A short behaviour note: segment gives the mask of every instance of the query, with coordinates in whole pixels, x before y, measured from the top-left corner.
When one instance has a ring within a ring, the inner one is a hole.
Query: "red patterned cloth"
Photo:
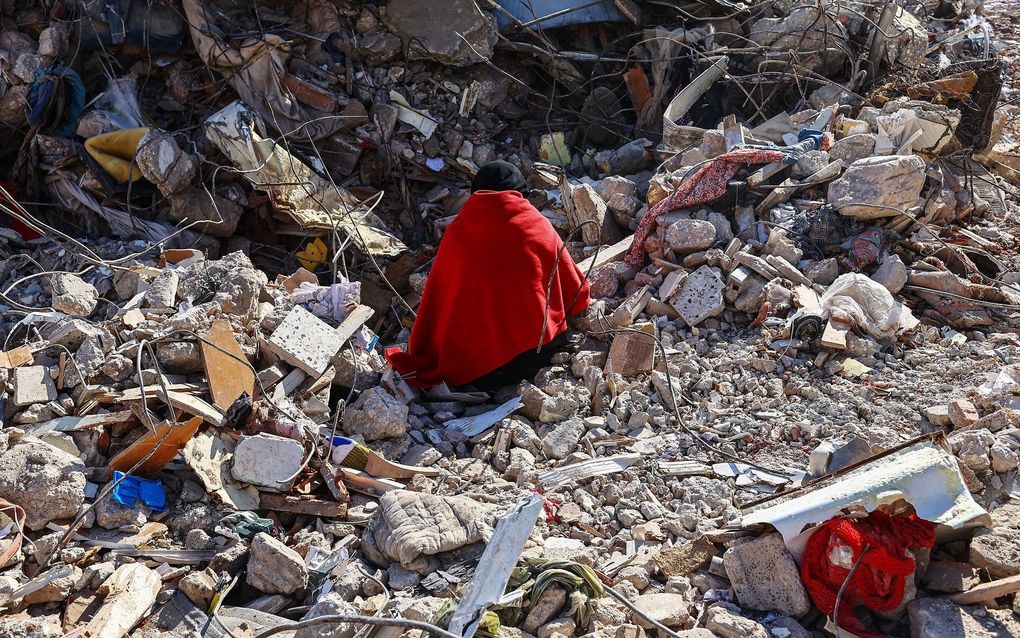
[[[625,261],[629,266],[640,267],[643,263],[645,253],[644,244],[660,216],[677,209],[693,207],[717,199],[725,194],[727,183],[743,165],[764,164],[782,160],[787,156],[786,152],[779,150],[748,148],[738,148],[718,156],[708,161],[686,178],[674,192],[653,206],[642,219],[635,231],[633,242]]]

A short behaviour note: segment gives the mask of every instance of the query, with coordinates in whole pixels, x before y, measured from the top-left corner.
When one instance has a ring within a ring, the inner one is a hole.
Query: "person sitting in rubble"
[[[587,311],[589,304],[589,285],[548,220],[524,197],[528,187],[518,168],[499,160],[482,166],[471,184],[472,193],[444,235],[427,282],[406,349],[387,348],[386,359],[408,384],[423,389],[444,382],[451,387],[471,385],[487,391],[519,382],[548,365],[554,353],[565,344],[569,321]]]

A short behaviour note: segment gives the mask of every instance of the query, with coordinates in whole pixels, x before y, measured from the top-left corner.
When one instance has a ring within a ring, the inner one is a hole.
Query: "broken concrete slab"
[[[231,474],[238,481],[275,490],[285,490],[291,487],[301,467],[305,453],[302,444],[296,440],[264,433],[251,436],[241,436],[238,440],[234,453]]]
[[[392,0],[386,6],[384,18],[387,25],[403,39],[409,58],[432,61],[451,66],[466,66],[486,61],[493,55],[497,37],[495,18],[470,0],[452,0],[439,7],[420,3],[413,0]]]
[[[56,310],[76,317],[88,317],[95,310],[98,303],[99,294],[95,287],[74,274],[64,272],[50,276],[51,294],[51,305]]]
[[[938,598],[919,598],[907,604],[912,638],[1004,638],[1020,635],[1020,622],[1011,610],[990,609],[983,606],[961,606],[947,600]]]
[[[280,541],[265,533],[257,533],[252,541],[248,556],[246,582],[254,588],[269,594],[293,594],[304,589],[308,583],[308,569],[302,557],[295,551]]]
[[[287,315],[284,320],[273,332],[266,343],[270,350],[285,361],[311,375],[317,377],[322,375],[344,343],[330,326],[310,312],[299,306],[295,306]]]
[[[343,431],[350,435],[361,435],[367,442],[404,436],[407,429],[408,407],[379,386],[365,390],[347,410],[343,424]]]
[[[699,268],[686,279],[682,291],[670,302],[687,324],[691,326],[696,326],[709,318],[719,315],[725,308],[725,302],[723,298],[725,287],[722,281],[711,267],[704,265]]]
[[[16,407],[23,407],[39,403],[46,403],[57,399],[57,391],[53,380],[50,375],[49,369],[43,366],[25,366],[14,369],[13,374],[13,390],[12,399]]]
[[[31,440],[11,447],[0,458],[0,497],[23,507],[25,511],[27,529],[41,530],[49,521],[75,517],[85,500],[85,467],[80,460],[46,443]]]
[[[843,215],[865,220],[897,216],[917,205],[919,195],[924,184],[926,166],[923,160],[913,155],[894,155],[883,157],[868,157],[855,161],[840,178],[830,184],[828,193],[829,203]]]
[[[812,605],[800,577],[799,571],[780,534],[769,534],[736,545],[725,552],[723,558],[726,574],[733,586],[734,592],[742,607],[763,611],[778,611],[784,614],[797,617],[805,615],[810,610]]]

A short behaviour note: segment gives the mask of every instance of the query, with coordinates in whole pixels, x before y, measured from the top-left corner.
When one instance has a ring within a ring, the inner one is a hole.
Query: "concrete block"
[[[49,369],[43,366],[29,366],[16,368],[13,375],[13,401],[18,408],[34,404],[57,400],[57,391],[55,385],[49,374]]]
[[[288,481],[300,468],[305,453],[302,444],[296,440],[263,433],[252,436],[242,436],[238,441],[234,454],[231,473],[236,480],[258,486],[282,490],[291,487],[293,480]]]
[[[682,292],[670,302],[688,325],[695,326],[707,319],[719,315],[725,308],[725,303],[723,297],[725,286],[711,267],[706,265],[701,267],[689,276],[685,282]]]
[[[303,370],[310,375],[321,376],[344,343],[334,329],[317,317],[303,308],[299,306],[294,308],[272,334],[267,343],[271,351],[288,363]]]

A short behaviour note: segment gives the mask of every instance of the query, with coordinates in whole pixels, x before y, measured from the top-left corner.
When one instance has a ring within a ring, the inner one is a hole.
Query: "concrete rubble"
[[[0,174],[0,636],[123,638],[257,637],[274,628],[299,638],[425,636],[407,620],[492,638],[803,638],[837,635],[983,638],[1020,635],[1020,257],[1016,223],[1020,193],[1020,38],[1014,7],[997,0],[887,4],[698,1],[678,8],[650,1],[251,2],[177,0],[80,3],[27,1],[0,4],[0,124],[10,137]],[[521,167],[534,203],[591,280],[594,316],[534,378],[488,393],[445,387],[417,392],[386,366],[383,347],[405,342],[443,232],[460,210],[478,167],[499,158]],[[932,467],[961,507],[934,526],[930,545],[887,535],[936,499],[925,490],[875,490],[826,522],[790,508],[783,525],[744,524],[749,511],[795,505],[922,440],[949,459]],[[893,576],[850,545],[840,524],[881,536],[901,570]],[[489,543],[521,511],[532,511],[512,550]],[[840,583],[859,560],[836,611],[821,573]],[[879,601],[861,582],[901,584]]]

